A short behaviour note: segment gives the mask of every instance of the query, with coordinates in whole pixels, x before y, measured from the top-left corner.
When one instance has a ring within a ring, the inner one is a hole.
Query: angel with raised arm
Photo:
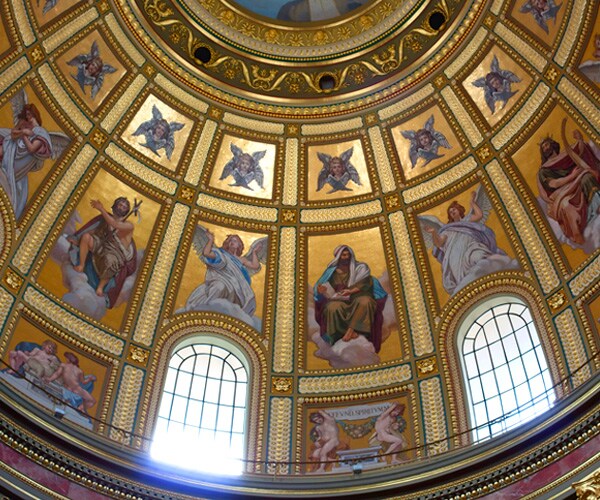
[[[416,130],[409,130],[401,131],[402,136],[410,141],[409,155],[413,169],[421,157],[424,160],[423,167],[431,161],[445,156],[437,153],[440,147],[450,149],[451,147],[445,136],[440,132],[434,129],[434,116],[432,115],[426,122],[423,128]]]
[[[167,157],[170,160],[175,147],[175,142],[174,133],[180,130],[184,127],[184,123],[174,122],[168,122],[163,116],[161,112],[154,104],[152,110],[152,119],[142,123],[132,135],[134,136],[143,135],[146,141],[140,145],[149,149],[158,156],[160,156],[159,150],[164,149]]]
[[[1,162],[0,177],[0,184],[4,189],[12,203],[16,219],[22,215],[28,198],[28,173],[41,169],[46,159],[58,157],[70,142],[70,138],[59,132],[48,132],[42,125],[42,119],[39,111],[34,103],[28,103],[27,95],[22,88],[11,100],[14,124],[13,128],[0,128],[0,158]]]
[[[250,185],[253,181],[263,190],[264,178],[263,171],[259,164],[260,160],[265,156],[266,150],[252,153],[251,155],[242,151],[239,147],[231,142],[230,147],[233,156],[224,167],[219,180],[223,180],[231,176],[233,177],[234,181],[230,186],[242,187],[253,191],[253,189]]]
[[[556,21],[557,14],[563,4],[561,3],[557,5],[553,0],[528,0],[520,9],[520,13],[531,13],[539,27],[543,29],[548,34],[549,30],[547,22],[551,18],[555,23]]]
[[[105,74],[116,72],[116,68],[108,64],[105,64],[100,56],[98,44],[94,40],[89,54],[80,54],[67,62],[68,65],[77,67],[77,74],[70,75],[76,80],[85,95],[87,85],[91,87],[91,98],[93,99],[101,89],[104,81]]]
[[[253,315],[256,309],[256,300],[254,292],[251,286],[251,276],[259,272],[262,264],[266,264],[267,254],[267,237],[260,238],[252,243],[248,252],[244,255],[244,244],[241,238],[237,234],[228,235],[220,248],[215,245],[214,234],[203,226],[197,226],[194,235],[193,246],[201,261],[205,263],[207,267],[205,281],[196,288],[190,295],[184,308],[177,312],[209,310],[229,311],[232,304],[249,316]]]
[[[427,248],[433,248],[433,255],[440,263],[442,267],[443,286],[450,295],[454,294],[478,278],[496,272],[520,268],[518,262],[509,256],[497,246],[495,232],[484,224],[492,209],[490,201],[481,185],[471,196],[470,210],[467,214],[465,207],[455,200],[447,208],[448,222],[444,224],[437,217],[429,215],[422,215],[418,216]]]
[[[332,157],[331,155],[317,151],[317,155],[323,166],[318,177],[318,182],[317,191],[320,191],[327,183],[331,188],[327,193],[328,195],[337,191],[352,191],[347,185],[351,180],[360,187],[361,183],[358,172],[350,161],[353,151],[353,147],[344,152],[339,156]]]
[[[515,74],[510,71],[501,69],[497,58],[495,54],[490,66],[490,70],[485,77],[480,78],[472,82],[473,86],[483,89],[485,101],[492,114],[496,111],[496,102],[502,103],[502,107],[506,106],[506,102],[518,91],[512,91],[511,88],[512,83],[517,83],[521,81]]]

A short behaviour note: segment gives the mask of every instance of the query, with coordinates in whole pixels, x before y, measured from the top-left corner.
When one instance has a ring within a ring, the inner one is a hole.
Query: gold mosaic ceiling
[[[266,472],[259,463],[301,461],[309,457],[310,412],[326,408],[344,411],[357,405],[403,404],[414,457],[422,458],[426,442],[442,442],[436,453],[461,444],[455,435],[469,426],[452,341],[460,316],[481,298],[501,293],[518,297],[532,308],[554,379],[563,378],[590,358],[598,345],[600,221],[592,208],[576,229],[552,212],[538,179],[542,164],[539,143],[550,134],[562,147],[581,142],[593,155],[600,143],[598,17],[593,3],[577,0],[534,10],[532,1],[375,1],[329,21],[300,24],[253,17],[247,9],[224,0],[77,2],[20,0],[2,6],[0,29],[0,126],[25,129],[12,114],[27,101],[39,110],[40,143],[52,144],[21,161],[4,148],[2,177],[3,236],[0,322],[4,324],[0,347],[5,363],[20,342],[55,342],[60,359],[68,351],[78,354],[83,372],[96,376],[89,421],[73,413],[69,423],[89,429],[95,438],[145,450],[153,428],[168,350],[191,334],[206,333],[238,343],[251,360],[253,393],[248,433],[255,474]],[[332,345],[319,336],[314,288],[340,244],[349,246],[385,291],[381,331]],[[140,214],[129,218],[136,247],[133,267],[114,294],[96,290],[69,258],[69,237],[100,212],[97,200],[108,209],[119,195],[140,203]],[[474,203],[486,213],[482,223],[494,236],[495,265],[474,270],[474,262],[439,262],[426,228],[429,219],[444,227],[453,200],[472,211]],[[247,299],[194,300],[208,278],[202,255],[208,229],[219,247],[231,233],[258,256],[244,293]],[[340,158],[346,177],[332,173],[331,158]],[[302,465],[281,465],[282,474],[305,472]],[[583,369],[577,383],[592,375]],[[239,166],[245,154],[251,168]]]

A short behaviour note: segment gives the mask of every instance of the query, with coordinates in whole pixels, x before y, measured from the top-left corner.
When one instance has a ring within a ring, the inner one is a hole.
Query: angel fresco
[[[555,234],[561,243],[565,243],[574,248],[580,248],[586,253],[591,253],[600,247],[600,149],[593,141],[585,142],[580,130],[573,131],[574,144],[570,145],[566,137],[565,127],[566,119],[562,123],[562,138],[565,151],[561,152],[560,144],[549,136],[545,137],[540,144],[541,165],[538,172],[538,188],[540,195],[538,200]]]
[[[509,256],[497,246],[495,232],[484,224],[492,209],[490,201],[483,188],[480,186],[471,196],[471,209],[467,214],[465,207],[454,200],[447,208],[448,220],[447,224],[442,222],[435,216],[425,215],[418,216],[427,248],[432,248],[434,257],[439,261],[442,267],[442,280],[444,288],[451,296],[478,278],[498,271],[520,269],[517,261]]]
[[[547,33],[549,33],[549,30],[547,22],[551,19],[556,23],[556,16],[562,5],[562,3],[557,5],[553,0],[528,0],[520,9],[520,13],[531,13],[534,18],[537,25]]]
[[[57,5],[58,1],[59,0],[45,0],[45,2],[43,8],[43,14],[45,14],[48,12]],[[37,0],[37,4],[39,7],[40,2],[41,1]]]
[[[23,88],[11,100],[14,128],[0,128],[0,158],[1,162],[0,177],[0,184],[8,195],[14,210],[17,219],[22,215],[28,198],[28,173],[40,170],[47,158],[56,159],[70,143],[71,139],[61,132],[48,132],[42,125],[42,119],[39,111],[34,103],[28,103],[28,96]]]
[[[220,248],[215,245],[214,234],[203,226],[197,226],[193,237],[193,247],[201,261],[207,265],[205,281],[196,288],[189,296],[184,307],[176,312],[203,311],[210,311],[221,312],[237,318],[260,330],[260,319],[253,317],[256,310],[256,298],[251,285],[251,276],[259,272],[262,264],[266,264],[268,248],[266,236],[253,242],[248,252],[244,255],[244,244],[239,235],[233,234],[226,237]]]
[[[600,34],[596,33],[594,39],[594,51],[592,55],[593,59],[586,60],[581,63],[578,69],[595,83],[600,83]]]
[[[440,148],[452,149],[446,138],[442,133],[434,129],[434,116],[432,115],[426,122],[423,128],[416,130],[409,130],[401,131],[402,136],[410,141],[409,155],[413,169],[421,157],[424,161],[423,166],[427,165],[431,161],[445,156],[437,153]]]
[[[233,177],[234,181],[230,186],[247,188],[245,189],[253,190],[250,184],[254,182],[263,190],[264,184],[264,174],[262,169],[259,164],[260,160],[265,156],[266,150],[261,151],[250,154],[243,152],[241,148],[230,142],[230,148],[233,155],[224,167],[219,180],[223,180],[229,177]]]
[[[152,118],[142,123],[132,135],[135,136],[143,135],[146,141],[145,143],[141,143],[142,146],[147,148],[160,157],[159,150],[164,149],[167,157],[170,160],[175,147],[175,142],[174,133],[180,130],[184,127],[184,123],[174,122],[169,122],[163,118],[163,115],[156,105],[152,106]]]
[[[495,54],[490,66],[490,70],[485,77],[480,78],[472,82],[473,86],[483,89],[485,101],[492,114],[496,111],[496,103],[501,103],[504,108],[509,99],[517,93],[517,91],[512,91],[511,88],[512,83],[517,83],[521,81],[515,74],[510,71],[501,69],[497,58]]]
[[[91,87],[91,98],[93,99],[101,89],[104,82],[104,75],[116,72],[116,68],[108,64],[105,64],[100,56],[99,48],[96,41],[93,41],[89,54],[80,54],[67,62],[68,65],[77,67],[77,73],[70,75],[76,80],[85,95],[87,86]]]
[[[353,151],[353,147],[344,152],[339,156],[332,157],[331,155],[317,151],[317,155],[323,166],[318,177],[317,191],[319,191],[327,184],[332,188],[326,193],[329,194],[339,191],[351,191],[347,184],[351,181],[360,186],[361,183],[358,172],[350,161]]]

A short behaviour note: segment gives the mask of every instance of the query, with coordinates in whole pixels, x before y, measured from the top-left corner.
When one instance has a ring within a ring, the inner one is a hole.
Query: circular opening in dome
[[[429,24],[432,29],[437,31],[438,30],[443,26],[446,21],[446,17],[445,16],[442,12],[436,11],[430,15],[429,20],[428,19]]]
[[[204,64],[208,63],[211,59],[211,52],[209,48],[204,46],[199,46],[201,47],[197,47],[194,51],[194,57],[199,61]]]
[[[327,74],[322,76],[319,79],[319,87],[324,91],[328,91],[332,90],[335,86],[336,85],[336,81],[334,77],[331,75]]]

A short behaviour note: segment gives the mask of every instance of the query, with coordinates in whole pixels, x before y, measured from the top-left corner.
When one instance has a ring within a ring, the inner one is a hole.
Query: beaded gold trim
[[[270,474],[290,474],[289,465],[285,464],[276,464],[272,462],[286,462],[291,460],[292,420],[292,414],[293,400],[290,398],[270,398],[270,404],[268,449],[267,458],[269,463],[266,472]]]
[[[51,53],[61,45],[98,18],[98,13],[95,8],[91,8],[79,15],[60,29],[51,35],[44,37],[42,44],[47,53]]]

